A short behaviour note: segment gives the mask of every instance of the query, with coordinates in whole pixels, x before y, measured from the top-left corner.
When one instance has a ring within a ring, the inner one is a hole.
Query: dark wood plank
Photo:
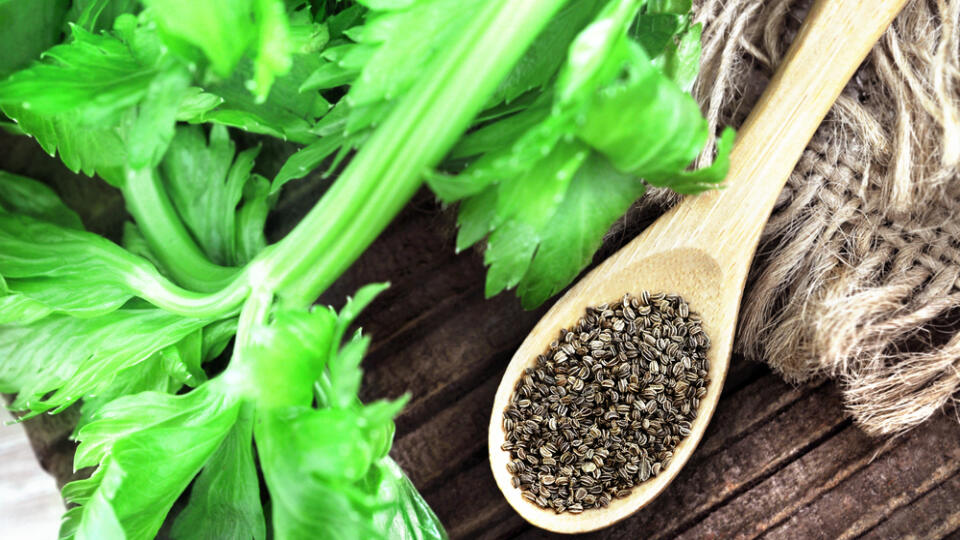
[[[880,454],[867,466],[854,471],[849,475],[837,474],[843,480],[830,489],[790,515],[787,519],[765,534],[770,538],[824,537],[829,538],[854,538],[878,524],[896,510],[908,504],[920,494],[931,490],[960,471],[960,426],[954,418],[941,414],[934,418],[921,430],[914,431],[880,449]]]
[[[451,523],[451,537],[458,538],[474,537],[503,519],[504,515],[515,515],[500,495],[489,473],[485,447],[481,444],[474,447],[480,453],[481,463],[462,470],[449,466],[452,476],[440,484],[437,490],[428,492],[427,497],[438,501],[438,511],[446,523]],[[716,417],[717,421],[711,427],[702,444],[693,457],[689,467],[696,467],[725,445],[744,438],[749,431],[780,412],[780,408],[786,408],[804,396],[803,390],[790,388],[768,372],[766,376],[730,395],[721,402]],[[449,501],[455,497],[444,497],[439,493],[448,492],[458,493],[462,490],[473,491],[479,495],[471,498],[471,505],[450,505]],[[721,423],[726,419],[741,418],[738,422]],[[764,402],[764,407],[756,404]],[[795,414],[803,414],[802,409]]]
[[[864,540],[883,540],[891,538],[937,538],[957,532],[960,528],[960,474],[955,474],[941,484],[937,485],[917,498],[897,509],[874,527],[865,533]]]
[[[527,523],[507,505],[491,477],[486,452],[481,452],[473,465],[463,468],[460,473],[439,485],[434,489],[425,491],[424,495],[428,502],[439,512],[438,517],[447,525],[450,538],[475,538],[482,535],[491,538],[499,537],[494,530],[515,532],[528,528]],[[456,499],[461,504],[451,504],[450,499]]]
[[[464,396],[452,406],[437,412],[422,425],[410,432],[400,435],[394,443],[393,454],[417,486],[428,489],[452,471],[458,470],[470,459],[485,448],[485,442],[491,404],[500,376],[493,376]]]
[[[537,318],[519,311],[510,296],[484,300],[468,285],[483,280],[479,261],[452,262],[448,251],[446,261],[431,265],[418,261],[426,271],[443,272],[455,268],[461,277],[440,277],[431,292],[441,299],[378,343],[368,362],[368,393],[392,387],[409,389],[415,394],[408,413],[401,417],[395,452],[402,464],[411,469],[428,468],[429,472],[410,472],[448,527],[453,538],[499,538],[516,536],[541,537],[543,533],[526,525],[504,502],[488,474],[484,441],[489,403],[503,364]],[[845,420],[833,385],[795,388],[785,384],[758,365],[740,360],[733,366],[724,397],[713,424],[689,468],[698,472],[681,477],[656,504],[663,516],[693,515],[693,519],[654,519],[638,516],[596,537],[668,537],[678,533],[697,538],[699,520],[712,523],[719,514],[739,515],[739,526],[749,528],[753,514],[743,513],[740,503],[763,495],[764,509],[779,510],[780,519],[824,490],[816,491],[806,499],[795,495],[811,486],[830,486],[823,477],[810,474],[810,463],[829,464],[849,476],[864,467],[879,445]],[[367,328],[390,330],[392,316],[375,313],[367,323]],[[700,499],[696,487],[706,479],[717,489]],[[485,381],[480,388],[469,388],[475,376]],[[425,276],[413,276],[412,293]],[[407,224],[434,218],[414,215]],[[793,485],[793,500],[789,491],[777,492]],[[483,322],[496,320],[492,328]]]
[[[759,371],[762,375],[741,386],[737,385],[739,377],[729,378],[725,385],[722,401],[715,412],[710,427],[692,459],[696,460],[707,459],[724,448],[745,437],[761,424],[790,406],[799,400],[811,390],[809,386],[793,387],[785,383],[771,373],[768,368],[762,367]],[[754,375],[757,364],[745,366],[746,360],[733,366],[736,370],[731,370],[737,375],[748,370]]]
[[[874,455],[876,443],[854,426],[846,426],[839,434],[827,440],[769,478],[712,512],[685,532],[683,536],[689,538],[712,537],[751,538],[796,514],[804,505],[866,465]]]
[[[537,320],[539,314],[514,311],[515,299],[505,296],[484,301],[481,289],[473,289],[467,294],[451,298],[433,311],[421,316],[420,322],[413,327],[375,346],[367,358],[364,397],[369,398],[407,391],[412,393],[412,401],[397,421],[405,429],[412,429],[450,403],[494,375],[498,378],[529,327]]]

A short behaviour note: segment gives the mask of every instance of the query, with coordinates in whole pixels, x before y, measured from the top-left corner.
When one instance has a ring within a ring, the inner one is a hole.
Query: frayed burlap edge
[[[960,0],[915,0],[906,7],[858,71],[804,153],[779,200],[762,238],[743,301],[736,347],[748,357],[765,361],[793,383],[824,376],[839,380],[849,412],[867,432],[891,435],[915,426],[955,398],[960,381],[960,229]],[[697,19],[704,24],[702,72],[694,92],[713,127],[741,124],[783,57],[810,3],[803,0],[702,0],[697,3]],[[640,206],[657,209],[670,203],[670,196],[662,193],[646,198]]]

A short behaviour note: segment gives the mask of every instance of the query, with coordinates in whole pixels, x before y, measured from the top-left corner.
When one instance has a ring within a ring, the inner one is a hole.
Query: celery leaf
[[[707,124],[687,90],[699,56],[699,27],[689,28],[687,9],[682,1],[652,3],[643,14],[631,0],[613,0],[571,40],[569,56],[556,75],[553,88],[517,112],[497,117],[468,134],[451,154],[451,164],[466,158],[467,166],[457,174],[428,173],[428,183],[444,202],[460,200],[458,249],[463,249],[487,237],[484,262],[489,266],[485,293],[489,296],[517,286],[524,306],[532,309],[569,284],[590,261],[606,230],[651,185],[670,188],[680,193],[694,193],[714,187],[725,176],[734,133],[729,129],[721,138],[714,165],[693,171],[687,169],[702,150],[707,138]],[[653,59],[641,43],[658,52]]]
[[[66,0],[8,0],[0,2],[0,75],[0,79],[15,71],[24,67],[32,61],[38,59],[41,53],[59,41],[64,18],[70,2]]]
[[[98,410],[91,421],[78,432],[80,443],[75,460],[77,467],[97,465],[101,468],[96,486],[85,498],[80,510],[64,523],[60,538],[105,538],[103,526],[109,523],[112,536],[120,530],[123,537],[133,540],[153,538],[174,502],[216,451],[235,423],[241,403],[225,389],[220,379],[206,383],[187,394],[176,396],[163,393],[145,392],[117,399]]]
[[[105,314],[117,309],[134,296],[151,296],[159,281],[166,281],[149,262],[128,252],[103,237],[85,231],[62,227],[19,214],[0,213],[0,274],[6,281],[8,288],[57,311],[87,317]],[[50,287],[51,280],[56,283],[56,287]]]
[[[218,538],[263,540],[266,536],[266,526],[260,499],[259,483],[252,448],[253,424],[252,407],[246,406],[240,409],[237,421],[204,467],[191,489],[189,501],[185,509],[175,519],[170,536],[176,540],[202,540]]]
[[[238,265],[246,262],[266,245],[263,230],[267,211],[271,205],[264,179],[251,173],[259,148],[248,149],[238,154],[224,126],[213,126],[208,139],[197,126],[183,126],[178,129],[160,166],[161,175],[174,206],[203,251],[215,262],[225,265]]]
[[[0,359],[0,391],[19,394],[12,405],[14,409],[41,412],[51,409],[63,409],[88,394],[96,394],[108,388],[122,370],[149,360],[159,362],[154,355],[166,347],[175,344],[204,326],[208,321],[177,316],[154,308],[120,309],[100,317],[85,319],[55,314],[28,324],[0,326]]]

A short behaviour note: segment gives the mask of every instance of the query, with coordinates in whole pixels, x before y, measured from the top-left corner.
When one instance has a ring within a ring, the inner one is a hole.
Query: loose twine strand
[[[744,296],[736,346],[747,357],[765,361],[792,383],[826,376],[838,380],[850,415],[870,434],[896,434],[912,428],[956,398],[960,380],[960,0],[913,0],[894,22],[853,78],[808,146],[779,199],[761,240]],[[704,23],[701,74],[693,90],[714,134],[724,125],[740,126],[784,56],[810,5],[810,0],[698,0],[696,21]],[[642,200],[623,225],[631,229],[638,217],[660,212],[677,199],[658,190]],[[713,139],[699,161],[708,161],[714,152]]]

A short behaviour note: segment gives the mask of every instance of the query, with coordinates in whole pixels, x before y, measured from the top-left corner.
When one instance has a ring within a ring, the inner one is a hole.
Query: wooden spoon
[[[512,358],[496,393],[489,430],[489,456],[494,478],[510,505],[531,524],[558,533],[581,533],[606,527],[636,512],[661,493],[683,467],[698,444],[715,409],[727,371],[742,290],[762,230],[780,192],[818,126],[858,66],[907,0],[820,0],[814,5],[783,63],[738,135],[724,189],[689,197],[578,282],[541,319]],[[679,294],[702,316],[704,329],[713,342],[708,354],[710,383],[688,437],[680,442],[669,465],[656,476],[632,489],[631,495],[612,501],[607,508],[587,510],[580,514],[556,513],[524,500],[519,489],[512,487],[507,465],[510,455],[500,447],[506,439],[501,420],[517,381],[558,335],[560,328],[572,328],[588,307],[618,300],[627,292],[638,294],[643,290]]]

